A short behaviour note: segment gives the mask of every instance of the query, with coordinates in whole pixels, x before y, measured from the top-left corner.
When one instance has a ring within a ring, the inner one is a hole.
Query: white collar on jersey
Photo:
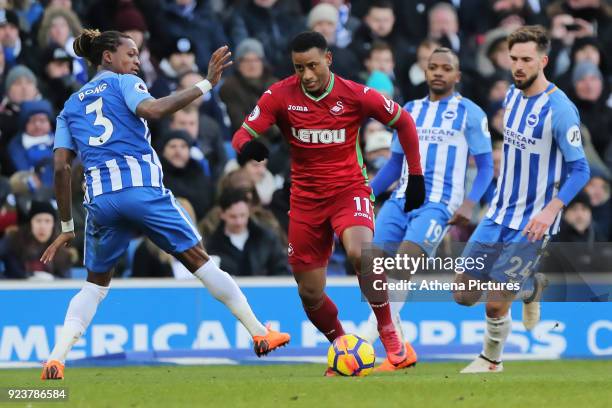
[[[424,98],[424,99],[430,103],[437,103],[447,101],[449,101],[454,98],[457,97],[457,98],[461,98],[461,96],[458,92],[454,92],[454,93],[446,97],[436,101],[432,101],[429,96],[429,95]]]

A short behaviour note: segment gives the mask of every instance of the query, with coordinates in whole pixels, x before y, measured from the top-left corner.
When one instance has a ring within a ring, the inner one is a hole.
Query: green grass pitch
[[[318,364],[246,366],[151,366],[112,368],[68,368],[65,381],[41,382],[38,378],[40,371],[31,369],[0,370],[0,387],[68,387],[70,400],[66,403],[0,403],[0,407],[123,407],[338,407],[346,408],[361,407],[470,407],[526,407],[530,408],[551,407],[557,408],[612,407],[612,361],[569,361],[507,362],[503,374],[461,375],[457,373],[466,363],[420,363],[414,368],[396,373],[376,374],[363,378],[322,378],[324,367]]]

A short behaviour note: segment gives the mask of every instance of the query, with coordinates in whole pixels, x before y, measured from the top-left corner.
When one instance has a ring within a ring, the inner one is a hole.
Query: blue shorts
[[[471,236],[462,254],[463,259],[469,257],[473,259],[480,258],[481,262],[476,262],[474,267],[466,268],[465,273],[471,277],[483,281],[492,281],[504,283],[523,283],[532,273],[539,260],[540,254],[547,242],[547,238],[531,243],[521,232],[496,223],[486,216],[479,224]]]
[[[117,261],[125,252],[130,241],[137,231],[142,232],[164,251],[173,254],[181,253],[201,242],[201,237],[190,218],[169,190],[151,187],[135,187],[97,196],[89,203],[84,204],[87,211],[85,230],[84,264],[89,271],[103,273],[110,271]]]
[[[437,247],[447,231],[447,224],[451,216],[446,206],[442,203],[428,202],[421,207],[408,213],[404,213],[404,199],[391,198],[385,202],[376,218],[374,244],[381,246],[386,243],[400,243],[404,241],[410,241],[419,245],[428,256],[433,256]]]

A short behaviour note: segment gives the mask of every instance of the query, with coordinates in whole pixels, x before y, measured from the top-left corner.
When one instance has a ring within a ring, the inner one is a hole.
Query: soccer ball
[[[328,366],[340,375],[347,376],[364,376],[368,375],[373,371],[375,360],[375,353],[372,345],[362,338],[352,334],[347,334],[335,339],[328,349]]]

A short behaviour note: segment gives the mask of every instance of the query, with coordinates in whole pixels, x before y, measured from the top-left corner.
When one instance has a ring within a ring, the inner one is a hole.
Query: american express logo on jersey
[[[291,130],[293,137],[302,142],[314,144],[338,144],[346,142],[346,133],[345,129],[300,129],[298,130],[292,127]]]
[[[417,131],[420,141],[425,142],[443,142],[450,138],[451,138],[458,134],[459,132],[453,129],[433,128],[426,128],[418,127]]]
[[[513,130],[505,127],[504,132],[504,141],[509,144],[522,150],[524,150],[529,146],[536,146],[538,140],[524,135],[519,132]]]

